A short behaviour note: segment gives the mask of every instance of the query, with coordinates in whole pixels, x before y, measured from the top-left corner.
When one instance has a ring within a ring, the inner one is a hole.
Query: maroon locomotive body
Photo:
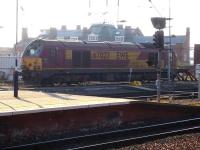
[[[155,80],[156,76],[158,60],[158,49],[145,48],[139,45],[128,43],[95,42],[88,43],[86,42],[72,42],[53,40],[37,40],[29,44],[25,50],[22,58],[23,70],[22,74],[25,82],[36,82],[44,84],[61,83],[68,83],[88,81],[119,81],[142,80]],[[163,51],[161,54],[161,67],[163,71],[163,76],[165,76],[165,69],[167,65],[167,52]]]

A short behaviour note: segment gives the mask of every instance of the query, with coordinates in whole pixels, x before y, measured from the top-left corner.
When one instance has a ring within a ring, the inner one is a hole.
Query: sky
[[[134,28],[139,27],[145,36],[152,36],[156,30],[153,27],[151,21],[151,17],[169,17],[169,5],[170,7],[171,18],[173,18],[170,23],[171,25],[171,35],[186,35],[186,28],[190,26],[191,38],[191,48],[196,44],[200,44],[200,37],[199,39],[200,31],[200,25],[199,12],[200,0],[194,0],[18,0],[18,42],[21,38],[21,28],[24,27],[28,28],[29,37],[37,37],[41,33],[40,30],[43,29],[48,29],[51,27],[61,28],[61,25],[66,25],[68,29],[75,29],[77,24],[82,26],[80,27],[87,27],[89,28],[91,24],[96,23],[100,23],[105,22],[117,25],[117,21],[122,20],[126,20],[124,26],[128,25]],[[16,0],[0,0],[0,25],[3,28],[0,28],[0,47],[12,47],[16,41]],[[165,34],[168,36],[169,32],[168,23],[167,26],[164,30]],[[119,8],[118,5],[118,1],[119,1]]]

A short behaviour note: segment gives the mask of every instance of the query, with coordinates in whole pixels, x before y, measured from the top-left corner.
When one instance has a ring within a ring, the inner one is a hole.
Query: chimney
[[[185,54],[187,58],[186,59],[188,60],[186,60],[189,65],[190,63],[190,29],[188,26],[186,29],[186,39],[184,45],[185,49],[184,47],[185,51]]]
[[[125,26],[126,31],[127,30],[130,30],[131,28],[131,26]]]
[[[186,29],[186,35],[190,40],[190,28],[188,26]]]
[[[27,28],[22,28],[22,41],[29,39],[28,38],[28,32]]]
[[[62,25],[61,28],[62,31],[66,31],[67,29],[66,25]]]
[[[83,27],[83,30],[86,31],[88,30],[87,27]]]
[[[81,26],[79,25],[77,25],[76,28],[76,30],[81,30]]]
[[[123,29],[123,25],[122,24],[118,24],[120,25],[117,25],[118,30],[119,29]]]
[[[81,40],[87,41],[88,39],[89,29],[88,31],[87,27],[83,27],[83,30]]]
[[[49,35],[49,39],[56,39],[57,37],[57,29],[55,28],[50,28]]]

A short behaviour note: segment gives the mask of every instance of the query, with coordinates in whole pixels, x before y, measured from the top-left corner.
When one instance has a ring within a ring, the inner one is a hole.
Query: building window
[[[93,34],[89,34],[91,35],[88,35],[88,41],[98,41],[98,35]]]
[[[124,36],[115,36],[115,41],[118,42],[124,42]]]
[[[57,37],[58,40],[64,40],[64,37]]]
[[[184,54],[184,61],[187,61],[187,56],[188,55]]]
[[[71,37],[70,35],[70,40],[73,41],[78,41],[78,37]]]

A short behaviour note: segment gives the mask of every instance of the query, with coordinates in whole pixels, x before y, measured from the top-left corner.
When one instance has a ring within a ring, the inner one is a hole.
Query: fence
[[[21,57],[9,56],[0,56],[0,81],[4,80],[5,81],[12,81],[13,79],[13,72],[15,68],[15,61],[17,58],[17,67],[20,71],[21,67]]]

